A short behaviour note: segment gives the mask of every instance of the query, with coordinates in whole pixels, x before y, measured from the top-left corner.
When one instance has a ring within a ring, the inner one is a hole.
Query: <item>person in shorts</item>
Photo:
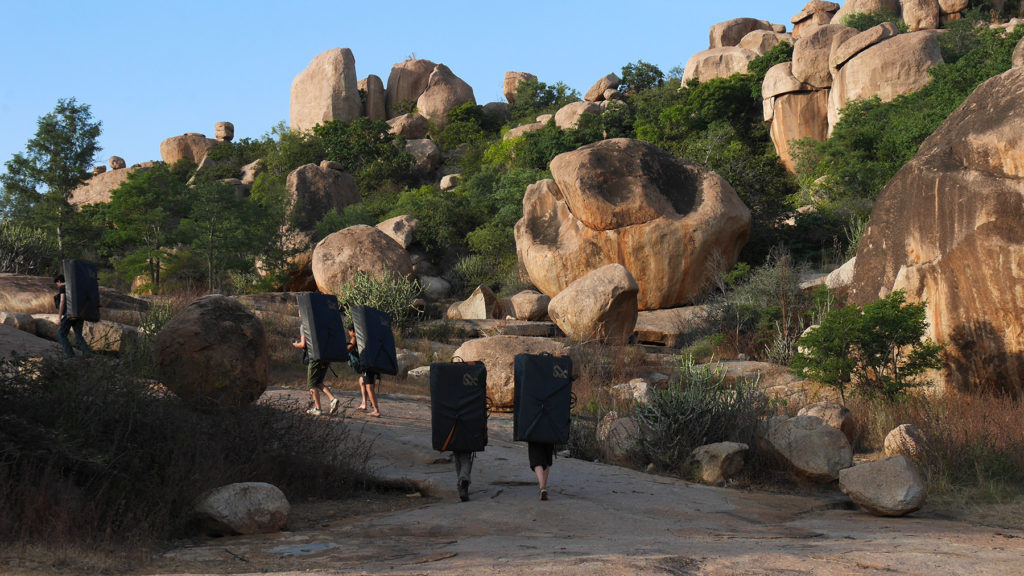
[[[554,444],[532,441],[528,443],[528,455],[530,468],[534,471],[537,477],[540,490],[540,500],[544,501],[548,500],[548,493],[547,488],[549,472],[553,462],[554,448]]]
[[[349,340],[348,349],[353,368],[360,374],[359,383],[362,401],[358,409],[363,411],[367,410],[367,401],[368,399],[374,411],[369,415],[377,418],[381,417],[378,400],[375,393],[374,384],[380,381],[380,374],[370,369],[363,367],[359,362],[359,354],[356,335],[354,327],[348,327]]]
[[[337,410],[339,403],[339,399],[334,396],[324,384],[325,377],[330,366],[329,362],[318,360],[309,360],[307,367],[307,382],[313,401],[314,407],[307,411],[308,414],[319,416],[323,414],[321,406],[320,394],[321,390],[330,399],[329,414],[334,414]],[[306,334],[301,332],[299,340],[293,342],[293,347],[300,349],[306,350],[307,346]]]

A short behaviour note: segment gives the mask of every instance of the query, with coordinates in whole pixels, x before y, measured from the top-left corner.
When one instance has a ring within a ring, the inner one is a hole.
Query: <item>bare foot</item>
[[[358,406],[358,410],[365,411],[366,411],[366,407],[365,404]]]
[[[375,411],[371,413],[370,416],[374,417],[379,418],[382,416],[380,412],[379,411]]]

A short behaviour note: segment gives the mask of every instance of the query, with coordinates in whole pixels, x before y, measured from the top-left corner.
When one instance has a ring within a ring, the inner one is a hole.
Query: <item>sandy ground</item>
[[[489,422],[490,444],[474,465],[470,502],[458,501],[451,458],[430,449],[430,407],[422,400],[386,396],[382,401],[383,419],[370,418],[363,412],[347,411],[345,421],[374,442],[374,467],[379,477],[411,480],[421,487],[417,497],[383,496],[358,503],[358,513],[332,508],[332,502],[295,507],[298,518],[286,533],[210,539],[164,553],[144,574],[462,574],[491,575],[522,574],[613,575],[636,574],[791,574],[846,575],[852,574],[1001,575],[1024,574],[1024,533],[973,526],[932,516],[927,509],[904,518],[877,518],[855,508],[837,491],[807,496],[758,493],[697,485],[674,479],[597,463],[559,457],[551,470],[551,500],[540,502],[534,474],[528,469],[525,444],[513,442],[510,415],[494,414]],[[273,391],[282,395],[303,395],[293,391]]]

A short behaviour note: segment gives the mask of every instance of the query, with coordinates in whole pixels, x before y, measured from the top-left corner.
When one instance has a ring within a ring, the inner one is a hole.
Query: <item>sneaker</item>
[[[313,408],[308,410],[307,409],[307,414],[318,416],[322,415],[322,411],[319,409]]]
[[[329,414],[334,415],[337,410],[338,406],[340,402],[338,398],[334,398],[330,403],[330,405]]]
[[[470,484],[468,480],[460,480],[458,486],[458,493],[461,501],[469,501],[469,495],[468,488]]]
[[[545,501],[549,500],[548,499],[548,492],[547,490],[542,488],[540,491],[540,500]]]

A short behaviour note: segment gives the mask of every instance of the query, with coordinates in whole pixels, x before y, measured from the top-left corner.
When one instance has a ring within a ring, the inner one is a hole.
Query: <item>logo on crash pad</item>
[[[558,365],[554,365],[552,374],[554,378],[564,379],[569,377],[569,372],[564,368]]]

